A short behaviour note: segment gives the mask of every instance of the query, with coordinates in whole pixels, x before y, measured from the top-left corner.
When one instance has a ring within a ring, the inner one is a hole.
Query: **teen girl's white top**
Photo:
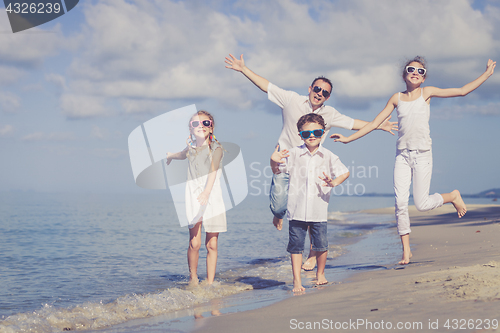
[[[421,96],[413,101],[401,101],[399,92],[397,110],[398,118],[398,133],[399,137],[397,141],[397,149],[400,150],[406,149],[411,150],[431,150],[432,141],[430,137],[430,129],[429,125],[430,113],[430,106],[423,97],[423,90],[421,87]]]
[[[337,177],[348,172],[348,170],[336,155],[327,149],[320,145],[313,155],[304,144],[290,149],[286,162],[280,165],[280,171],[289,174],[289,182],[287,212],[287,218],[290,220],[297,220],[307,222],[327,222],[328,206],[332,187],[322,186],[323,182],[319,177],[324,177],[323,172],[333,178]]]
[[[293,148],[302,144],[303,142],[298,135],[297,122],[301,116],[313,112],[322,116],[326,124],[325,134],[321,142],[322,144],[328,135],[330,127],[338,127],[351,130],[354,124],[354,119],[339,113],[334,107],[323,105],[314,111],[313,110],[308,96],[301,96],[295,92],[282,89],[269,82],[268,89],[268,99],[282,108],[283,126],[278,142],[280,146],[280,150]]]

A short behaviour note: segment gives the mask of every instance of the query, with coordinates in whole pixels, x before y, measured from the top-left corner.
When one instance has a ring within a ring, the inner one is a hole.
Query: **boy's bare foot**
[[[317,275],[316,284],[317,285],[324,285],[328,283],[328,282],[324,274],[319,274],[321,275]]]
[[[459,218],[463,217],[466,214],[467,210],[466,206],[463,200],[459,191],[457,190],[455,190],[450,193],[455,197],[452,201],[452,203],[457,211],[458,215]]]
[[[311,257],[310,256],[302,266],[301,268],[306,271],[310,271],[314,269],[316,265],[316,257],[314,256]]]
[[[276,217],[273,217],[273,224],[276,228],[277,230],[281,231],[283,226],[283,219],[280,219]]]
[[[300,292],[304,292],[305,290],[305,288],[300,284],[302,283],[298,283],[297,286],[294,282],[294,287],[292,291],[295,293]]]

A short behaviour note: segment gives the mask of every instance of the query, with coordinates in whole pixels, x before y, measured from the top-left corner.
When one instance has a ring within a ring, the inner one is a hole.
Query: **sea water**
[[[288,235],[286,222],[283,231],[279,232],[272,226],[267,198],[251,197],[235,208],[227,212],[228,232],[220,234],[216,281],[211,287],[204,284],[206,250],[200,250],[199,275],[202,283],[196,287],[189,287],[186,254],[188,239],[188,230],[180,227],[171,200],[161,192],[142,194],[53,194],[6,192],[0,194],[0,332],[57,332],[71,330],[104,330],[120,332],[119,324],[161,316],[172,319],[188,316],[201,316],[204,312],[237,311],[274,302],[292,293],[290,259],[286,249]],[[333,197],[330,206],[328,234],[330,244],[326,272],[329,281],[339,281],[358,270],[383,268],[399,255],[399,238],[392,228],[394,221],[393,215],[373,215],[360,213],[360,209],[367,209],[392,206],[394,198],[389,197]],[[313,272],[304,278],[305,288],[312,288]]]

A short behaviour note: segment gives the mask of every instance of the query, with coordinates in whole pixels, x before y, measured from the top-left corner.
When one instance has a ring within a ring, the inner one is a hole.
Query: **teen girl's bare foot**
[[[400,266],[401,265],[404,265],[409,264],[410,260],[412,256],[410,245],[409,234],[405,234],[400,236],[401,238],[402,247],[403,251],[403,255],[401,261],[399,261]]]
[[[399,261],[398,265],[405,265],[410,263],[410,258],[411,260],[412,255],[411,251],[406,252],[405,250],[403,253],[403,255],[401,261]]]
[[[454,196],[454,200],[453,198],[452,203],[456,210],[457,210],[458,216],[460,218],[464,216],[466,214],[467,210],[466,206],[463,200],[459,191],[457,190],[455,190],[450,193]]]
[[[312,256],[311,258],[310,256],[302,266],[301,268],[306,271],[310,271],[314,269],[316,265],[316,256]]]
[[[273,217],[273,224],[276,228],[277,230],[281,231],[283,226],[283,219],[280,219],[276,217]]]

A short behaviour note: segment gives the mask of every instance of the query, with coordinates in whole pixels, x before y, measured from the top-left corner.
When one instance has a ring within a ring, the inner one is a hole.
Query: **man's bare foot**
[[[317,285],[324,285],[328,283],[328,282],[324,274],[319,274],[321,275],[317,275],[316,284]]]
[[[301,268],[306,271],[310,271],[314,269],[316,265],[316,257],[314,256],[311,257],[310,256],[302,266]]]
[[[410,263],[410,258],[411,260],[412,255],[411,251],[407,252],[403,252],[403,255],[401,261],[400,260],[398,264],[401,265],[405,265]]]
[[[457,190],[455,190],[450,193],[455,197],[452,201],[452,203],[457,211],[458,215],[459,218],[463,217],[466,214],[467,210],[466,206],[463,200],[459,191]]]
[[[281,231],[283,226],[283,219],[280,219],[276,217],[273,217],[273,224],[276,228],[277,230]]]

